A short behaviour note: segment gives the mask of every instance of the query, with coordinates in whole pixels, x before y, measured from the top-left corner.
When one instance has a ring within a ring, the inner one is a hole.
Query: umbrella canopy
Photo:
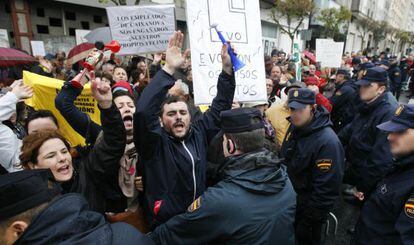
[[[317,63],[316,58],[314,54],[308,51],[304,51],[305,58],[306,57],[309,59],[311,63],[315,64]]]
[[[72,48],[68,55],[68,61],[70,64],[74,64],[77,62],[86,58],[90,52],[91,51],[95,48],[95,45],[91,43],[82,43]]]
[[[101,27],[93,30],[85,36],[85,39],[89,41],[87,42],[94,43],[98,41],[105,43],[109,43],[112,39],[111,33],[109,27]]]
[[[12,48],[0,48],[0,67],[4,67],[11,66],[26,64],[33,63],[37,61],[34,57],[23,52]]]

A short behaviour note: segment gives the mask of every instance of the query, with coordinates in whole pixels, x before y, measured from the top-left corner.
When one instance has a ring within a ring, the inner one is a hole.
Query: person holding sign
[[[167,97],[168,90],[175,84],[174,73],[183,63],[189,53],[188,49],[182,55],[181,50],[184,39],[183,34],[179,31],[173,34],[169,41],[169,45],[166,54],[165,66],[159,71],[143,92],[137,104],[137,108],[134,118],[134,139],[138,152],[142,158],[144,169],[144,177],[145,206],[149,215],[152,228],[166,222],[172,217],[185,211],[189,205],[204,192],[206,179],[206,153],[209,142],[218,131],[220,126],[219,116],[222,111],[231,109],[235,88],[235,79],[231,61],[227,48],[228,44],[223,45],[221,50],[223,70],[218,79],[217,90],[218,92],[210,108],[199,120],[192,122],[187,103],[183,99],[173,96]]]

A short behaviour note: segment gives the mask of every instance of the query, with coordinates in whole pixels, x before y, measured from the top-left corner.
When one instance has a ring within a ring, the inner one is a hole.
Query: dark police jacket
[[[359,220],[356,227],[355,240],[355,244],[390,244],[394,245],[403,244],[414,244],[414,154],[398,160],[394,162],[394,168],[384,179],[379,182],[369,198],[365,203],[362,209]]]
[[[314,114],[314,118],[307,127],[301,129],[291,125],[288,130],[284,141],[282,145],[281,154],[285,160],[290,178],[298,195],[298,212],[304,212],[304,216],[313,220],[322,218],[332,209],[335,199],[338,197],[343,176],[344,162],[344,150],[337,136],[333,130],[328,111],[322,107],[318,106]]]
[[[218,94],[213,101],[210,110],[203,115],[200,119],[192,123],[189,133],[184,139],[177,139],[168,134],[160,125],[159,118],[160,107],[166,97],[168,90],[175,84],[175,79],[163,70],[160,70],[143,92],[137,104],[137,110],[134,116],[134,143],[141,157],[144,168],[143,173],[145,200],[145,207],[150,216],[150,223],[155,226],[165,222],[173,216],[184,212],[193,201],[204,192],[206,179],[206,155],[208,143],[218,131],[220,124],[219,114],[222,111],[231,109],[235,88],[235,81],[234,76],[227,75],[224,71],[219,77],[217,87]]]
[[[116,245],[121,244],[151,245],[153,242],[138,231],[133,227],[125,223],[119,223],[109,224],[105,219],[103,215],[89,210],[87,201],[78,194],[66,194],[53,201],[42,211],[34,217],[26,231],[23,234],[15,243],[16,245],[25,244],[59,244],[63,245],[84,244]]]
[[[267,150],[262,150],[257,152],[246,154],[240,156],[228,158],[219,174],[221,181],[214,186],[209,188],[192,204],[185,213],[174,217],[164,224],[156,228],[149,236],[158,244],[264,244],[282,244],[287,245],[294,244],[294,223],[296,200],[295,193],[287,175],[285,166],[280,165],[278,157]]]
[[[392,157],[386,133],[379,130],[376,126],[391,119],[398,104],[390,100],[387,92],[370,104],[362,103],[358,109],[358,113],[351,123],[341,130],[339,137],[346,148],[346,159],[350,162],[352,171],[357,175],[351,184],[355,184],[358,190],[368,195],[370,191],[375,185],[389,170],[392,165]]]
[[[341,84],[336,86],[334,94],[329,99],[332,105],[331,118],[335,132],[338,132],[345,126],[353,120],[355,113],[355,107],[358,103],[359,98],[358,93],[358,87],[353,80],[349,80]]]
[[[394,87],[400,85],[401,85],[401,73],[400,69],[397,64],[394,64],[389,68],[388,72],[388,76],[392,86]]]

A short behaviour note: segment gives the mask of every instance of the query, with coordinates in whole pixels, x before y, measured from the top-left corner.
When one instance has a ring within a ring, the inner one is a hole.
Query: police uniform
[[[331,210],[337,197],[338,197],[343,176],[344,160],[344,151],[338,138],[332,128],[332,124],[329,118],[329,113],[322,107],[318,106],[314,113],[313,119],[309,124],[302,128],[297,128],[292,123],[288,130],[284,141],[282,145],[281,154],[285,161],[288,171],[289,176],[297,193],[296,232],[296,236],[298,244],[320,244],[322,224],[326,221],[327,215]],[[315,104],[315,96],[314,92],[308,89],[289,90],[288,105],[291,109],[300,109]]]
[[[393,163],[393,170],[388,174],[377,184],[375,189],[362,208],[359,220],[356,227],[355,234],[354,243],[366,245],[371,244],[381,245],[382,244],[390,244],[394,245],[403,244],[414,244],[414,151],[411,154],[395,159]],[[414,128],[414,105],[400,105],[391,120],[379,125],[378,128],[387,132],[401,132],[407,129]]]
[[[264,149],[230,157],[221,165],[217,174],[220,180],[217,184],[209,188],[189,206],[185,213],[176,216],[158,227],[149,235],[157,244],[289,244],[294,245],[294,221],[296,202],[296,195],[287,174],[286,169],[281,163],[277,156]],[[241,133],[264,127],[259,110],[252,108],[241,108],[220,113],[223,133]],[[252,122],[254,118],[258,118],[257,122]]]
[[[331,118],[335,132],[338,132],[345,126],[353,120],[355,113],[355,106],[359,98],[358,95],[358,88],[353,80],[347,80],[340,84],[336,84],[334,94],[329,99],[332,105]],[[336,75],[342,74],[349,78],[349,71],[346,69],[338,69]]]
[[[339,132],[339,137],[346,148],[346,157],[350,165],[347,170],[344,181],[349,184],[355,185],[358,191],[364,192],[365,196],[367,196],[378,180],[382,178],[389,170],[392,164],[392,157],[387,139],[387,135],[383,132],[378,130],[376,126],[390,119],[398,105],[392,101],[386,92],[369,104],[363,103],[357,108],[358,112],[353,121]],[[387,82],[387,72],[380,67],[369,68],[363,78],[355,83],[358,85],[368,85],[374,82]]]
[[[390,82],[390,87],[391,91],[398,101],[400,96],[402,87],[401,72],[401,71],[397,63],[393,63],[395,64],[391,64],[388,71],[388,74]]]

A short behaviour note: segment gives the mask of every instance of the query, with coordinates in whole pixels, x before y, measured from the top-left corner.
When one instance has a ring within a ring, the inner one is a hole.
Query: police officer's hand
[[[365,193],[361,192],[358,191],[354,193],[354,195],[359,201],[363,201],[364,199],[364,194]]]
[[[186,59],[189,55],[190,52],[188,48],[184,53],[182,53],[182,49],[184,38],[184,34],[180,31],[176,31],[170,39],[169,42],[168,48],[166,52],[166,61],[165,65],[162,69],[171,75],[173,75],[176,69],[182,66]]]

